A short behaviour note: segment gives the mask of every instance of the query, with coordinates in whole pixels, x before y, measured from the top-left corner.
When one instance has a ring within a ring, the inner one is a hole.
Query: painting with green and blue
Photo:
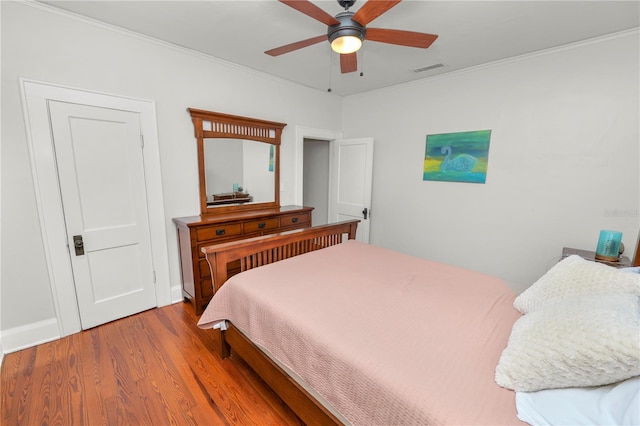
[[[479,183],[485,183],[488,163],[488,159],[491,130],[480,130],[476,131],[435,134],[427,135],[424,160],[423,181],[445,181]]]

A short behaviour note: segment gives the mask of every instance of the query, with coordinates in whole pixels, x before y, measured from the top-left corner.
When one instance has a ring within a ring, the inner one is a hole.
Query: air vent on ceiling
[[[446,65],[442,63],[437,63],[439,64],[436,64],[420,68],[414,70],[415,73],[419,73],[428,71],[436,69],[443,67],[447,66]]]

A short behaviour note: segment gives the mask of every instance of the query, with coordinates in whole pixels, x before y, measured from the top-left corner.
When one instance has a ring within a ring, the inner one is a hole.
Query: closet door
[[[82,328],[86,329],[157,306],[152,262],[150,234],[144,171],[142,135],[138,113],[98,107],[54,101],[49,101],[49,110],[71,264]]]

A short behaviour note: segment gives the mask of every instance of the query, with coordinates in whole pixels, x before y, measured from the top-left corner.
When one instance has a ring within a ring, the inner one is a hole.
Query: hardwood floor
[[[197,318],[190,304],[178,303],[167,307],[154,309],[66,337],[62,339],[6,355],[2,365],[0,389],[1,401],[1,425],[118,425],[123,424],[160,426],[189,424],[198,425],[301,425],[300,420],[249,368],[242,360],[234,357],[222,360],[218,354],[218,332],[196,328]]]

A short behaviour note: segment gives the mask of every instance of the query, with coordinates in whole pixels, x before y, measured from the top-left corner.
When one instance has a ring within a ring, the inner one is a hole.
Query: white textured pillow
[[[537,281],[517,297],[514,302],[514,307],[523,314],[527,313],[542,306],[550,301],[564,298],[571,299],[584,295],[603,295],[617,293],[625,293],[640,296],[640,274],[634,274],[613,268],[603,264],[586,260],[576,255],[572,255],[559,262]]]
[[[506,348],[503,352],[496,369],[496,382],[502,387],[525,392],[556,388],[598,386],[617,382],[640,374],[640,298],[629,294],[583,296],[572,299],[559,299],[521,317],[514,325]]]

